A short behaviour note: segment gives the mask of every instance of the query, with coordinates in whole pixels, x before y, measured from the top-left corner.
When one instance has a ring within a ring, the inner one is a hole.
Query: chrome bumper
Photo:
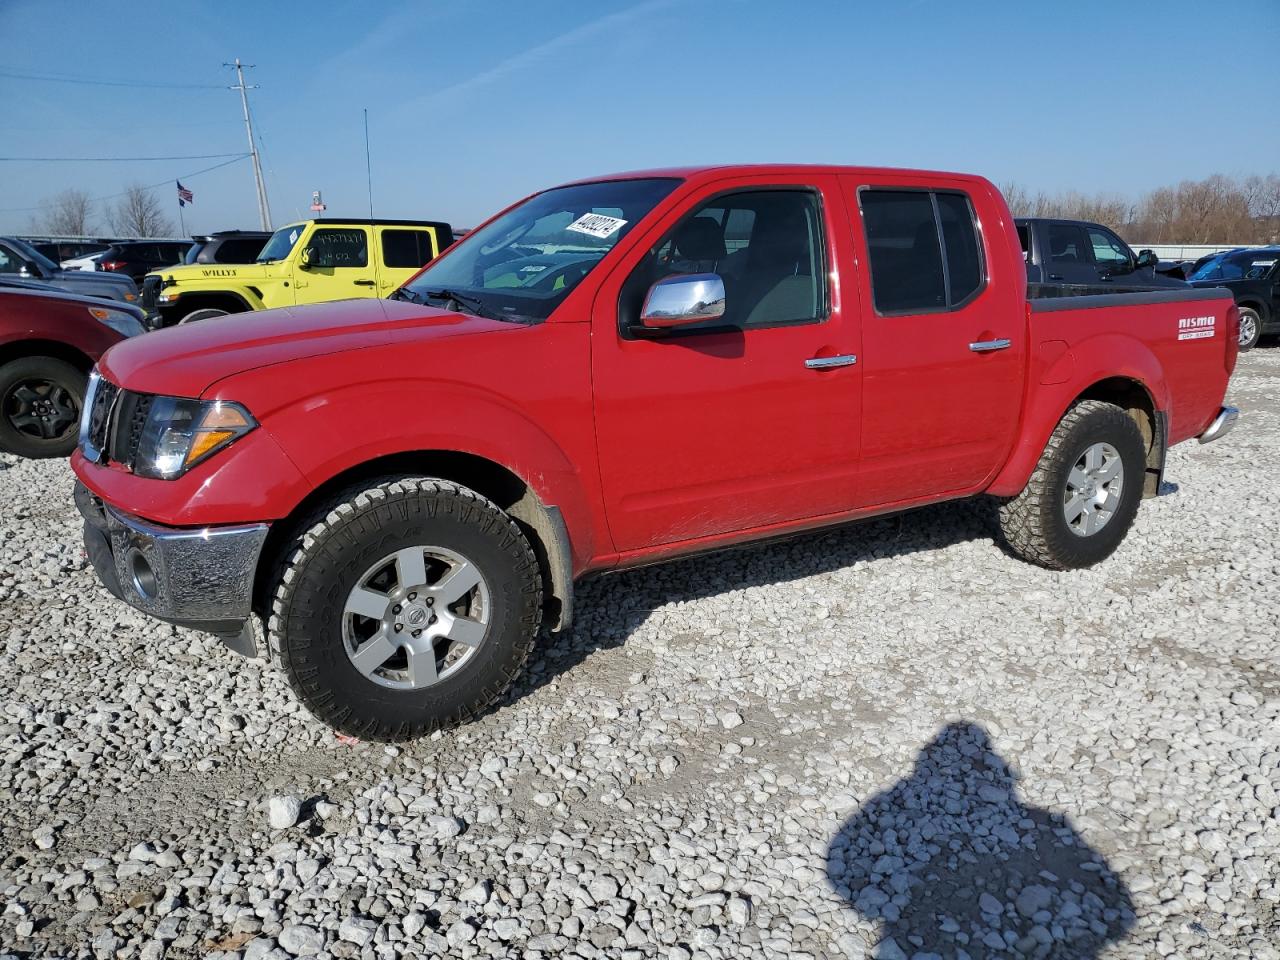
[[[1198,438],[1201,444],[1208,443],[1218,439],[1230,432],[1233,428],[1240,415],[1239,409],[1231,406],[1224,406],[1209,426]]]
[[[116,597],[150,615],[166,621],[228,637],[243,635],[250,616],[253,586],[258,559],[269,529],[266,523],[196,529],[180,529],[157,526],[118,511],[77,482],[74,500],[85,520],[84,535],[86,553],[105,587]]]

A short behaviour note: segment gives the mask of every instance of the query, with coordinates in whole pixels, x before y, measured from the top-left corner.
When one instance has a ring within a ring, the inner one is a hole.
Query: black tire
[[[185,315],[179,320],[179,324],[184,324],[226,315],[231,311],[215,308],[202,308],[193,311]]]
[[[1239,311],[1240,336],[1238,349],[1242,352],[1250,350],[1258,344],[1262,334],[1262,320],[1259,312],[1253,307],[1240,306]]]
[[[69,456],[75,448],[78,437],[78,423],[87,383],[87,375],[65,361],[50,357],[33,356],[13,360],[0,367],[0,450],[35,459]]]
[[[1073,569],[1091,566],[1105,559],[1119,546],[1135,518],[1145,479],[1145,443],[1136,423],[1123,409],[1106,402],[1089,400],[1078,402],[1068,410],[1053,433],[1026,487],[1019,495],[1000,504],[999,523],[1006,545],[1020,558],[1050,569]],[[1087,450],[1099,444],[1109,445],[1119,456],[1122,480],[1116,507],[1096,531],[1086,534],[1074,532],[1067,518],[1069,477]]]
[[[529,656],[542,620],[542,580],[537,559],[523,532],[501,508],[469,489],[440,479],[396,478],[345,492],[328,508],[319,512],[287,551],[281,566],[268,628],[269,642],[300,699],[316,717],[339,731],[363,739],[389,741],[413,739],[462,723],[484,712],[511,686]],[[454,551],[479,570],[485,582],[487,617],[482,639],[453,672],[420,689],[390,689],[357,669],[347,648],[347,597],[371,568],[398,551],[425,545]]]

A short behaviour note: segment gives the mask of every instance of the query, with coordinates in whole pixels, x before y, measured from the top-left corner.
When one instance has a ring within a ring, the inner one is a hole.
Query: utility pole
[[[237,57],[233,63],[224,63],[224,66],[235,66],[238,83],[229,88],[240,92],[244,120],[248,137],[257,193],[257,197],[262,230],[268,231],[272,230],[270,213],[262,171],[247,100],[247,89],[256,89],[256,85],[246,87],[243,76],[243,67],[247,66],[251,68],[255,65],[244,65]]]

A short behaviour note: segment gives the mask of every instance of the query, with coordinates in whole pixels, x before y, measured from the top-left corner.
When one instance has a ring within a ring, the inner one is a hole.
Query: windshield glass
[[[273,234],[256,259],[260,263],[277,261],[285,259],[290,253],[305,229],[305,224],[295,224],[281,228]]]
[[[482,315],[528,321],[544,321],[610,250],[680,182],[676,179],[657,178],[600,182],[561,187],[538,194],[481,229],[467,235],[449,254],[414,279],[406,288],[414,297],[434,301],[449,300]],[[447,299],[438,295],[445,291],[461,296]]]
[[[1204,263],[1187,278],[1191,281],[1204,280],[1215,280],[1222,281],[1246,279],[1258,279],[1264,277],[1276,263],[1278,253],[1273,250],[1251,250],[1219,255]]]
[[[10,243],[20,250],[23,255],[43,267],[46,271],[55,272],[60,270],[59,265],[48,258],[26,242],[15,238],[8,238]]]

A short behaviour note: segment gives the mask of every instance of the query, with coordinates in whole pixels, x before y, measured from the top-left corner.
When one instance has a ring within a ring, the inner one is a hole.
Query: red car
[[[56,292],[0,286],[0,450],[31,458],[68,456],[75,447],[81,409],[90,368],[110,346],[144,331],[142,310],[132,305]]]
[[[848,167],[756,166],[666,170],[583,181],[535,194],[479,226],[387,300],[351,301],[225,317],[152,334],[109,351],[91,387],[85,441],[73,458],[88,553],[109,590],[152,615],[223,635],[236,650],[262,654],[250,621],[259,615],[296,693],[320,719],[361,738],[404,739],[467,720],[495,702],[522,668],[543,622],[562,630],[572,618],[574,580],[589,575],[982,493],[999,498],[1002,529],[1012,551],[1052,569],[1083,567],[1106,559],[1128,532],[1142,498],[1157,493],[1169,445],[1223,436],[1238,415],[1222,401],[1237,356],[1236,310],[1228,294],[1202,289],[1030,301],[1014,220],[996,188],[978,176]]]

